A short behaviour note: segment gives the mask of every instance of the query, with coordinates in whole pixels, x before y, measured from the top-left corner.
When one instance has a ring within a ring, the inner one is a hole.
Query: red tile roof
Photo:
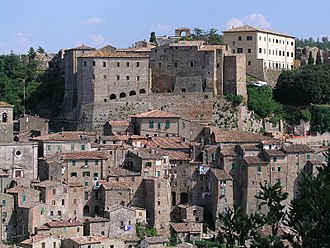
[[[8,103],[1,101],[0,102],[0,107],[13,107],[15,106]]]
[[[144,239],[147,243],[152,244],[162,243],[166,243],[170,240],[167,237],[163,236],[158,236],[154,237],[145,237]]]
[[[163,111],[157,110],[152,110],[148,112],[139,113],[134,115],[132,115],[132,117],[139,118],[179,118],[180,116],[176,114]]]
[[[218,168],[210,168],[210,172],[215,175],[215,176],[219,181],[224,180],[233,180],[233,179],[225,170]]]
[[[113,135],[109,136],[101,136],[101,139],[105,141],[127,141],[129,140],[129,136],[125,135]]]
[[[169,160],[184,161],[188,161],[192,160],[187,153],[178,151],[173,151],[167,150],[166,152],[169,156]]]
[[[223,130],[216,128],[212,128],[212,130],[215,136],[215,141],[218,143],[238,143],[236,144],[243,143],[258,143],[262,140],[267,140],[272,138],[266,136],[262,136],[258,134],[245,131],[227,130]]]
[[[96,135],[95,132],[72,131],[71,131],[62,131],[64,132],[59,132],[41,136],[31,138],[31,140],[42,141],[82,141],[86,140],[86,142],[92,140],[94,140]]]
[[[80,245],[89,244],[99,244],[107,240],[109,240],[109,238],[102,236],[77,236],[79,237],[74,237],[68,238],[71,240],[76,243]]]
[[[47,223],[44,225],[50,228],[54,228],[69,227],[79,226],[83,226],[83,223],[79,221],[72,219],[68,220],[54,220]]]
[[[114,127],[127,127],[133,124],[129,123],[131,122],[125,121],[109,121],[109,124]]]
[[[60,158],[64,160],[79,160],[98,159],[105,159],[105,156],[104,156],[102,151],[74,151],[76,152],[59,153],[46,157],[46,159],[59,157]]]
[[[95,51],[83,55],[80,57],[100,58],[98,57],[109,58],[148,58],[148,55],[140,54],[141,53],[136,53],[130,52],[132,53],[126,52],[115,52],[99,51]]]
[[[190,222],[188,223],[170,223],[170,224],[175,231],[175,232],[180,233],[197,233],[197,234],[202,232],[202,223],[194,223]]]
[[[291,38],[295,38],[296,37],[286,34],[269,30],[257,28],[250,25],[244,25],[242,26],[234,27],[231,29],[222,32],[224,33],[241,32],[260,32],[272,34],[276,35],[283,36]]]
[[[244,160],[247,164],[267,164],[268,162],[263,160],[258,156],[246,156],[245,155]]]
[[[315,151],[307,145],[305,144],[287,144],[283,146],[283,151],[286,153],[312,153]]]
[[[183,141],[182,138],[178,137],[151,137],[151,139],[147,141],[147,146],[152,148],[171,149],[189,149],[189,143]]]
[[[28,239],[24,240],[20,242],[21,244],[30,245],[37,243],[51,237],[46,235],[37,234]],[[53,236],[52,238],[54,238]]]

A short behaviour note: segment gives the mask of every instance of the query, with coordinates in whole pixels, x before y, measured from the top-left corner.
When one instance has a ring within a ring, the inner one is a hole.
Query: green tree
[[[294,248],[306,248],[329,247],[330,241],[330,165],[330,149],[326,152],[327,164],[317,168],[317,177],[310,174],[303,174],[302,180],[299,184],[299,194],[296,198],[292,200],[290,209],[288,215],[286,225],[290,228],[291,232],[287,234],[287,238],[291,243]]]
[[[320,50],[318,50],[316,60],[316,65],[318,65],[322,64],[322,59]]]
[[[38,53],[45,53],[45,51],[40,45],[37,50]]]
[[[33,47],[30,47],[29,51],[28,52],[28,56],[30,60],[33,60],[35,58],[36,54],[36,53]]]
[[[308,59],[308,63],[309,65],[313,65],[315,61],[314,60],[313,54],[312,51],[310,51]]]
[[[149,41],[155,43],[156,43],[156,36],[155,32],[151,32],[150,34],[150,38]]]

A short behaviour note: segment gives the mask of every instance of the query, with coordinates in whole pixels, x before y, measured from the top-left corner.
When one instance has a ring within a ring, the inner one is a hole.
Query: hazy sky
[[[330,17],[329,13],[330,5],[330,0],[197,0],[90,0],[0,0],[0,54],[8,54],[11,50],[15,53],[26,53],[31,46],[35,48],[40,46],[49,52],[56,52],[63,48],[72,48],[82,43],[97,48],[110,44],[116,47],[129,47],[136,41],[149,38],[151,31],[155,31],[157,35],[174,35],[174,29],[178,27],[201,28],[205,30],[212,28],[222,31],[232,26],[238,26],[244,24],[248,24],[289,34],[301,38],[317,37],[330,35]]]

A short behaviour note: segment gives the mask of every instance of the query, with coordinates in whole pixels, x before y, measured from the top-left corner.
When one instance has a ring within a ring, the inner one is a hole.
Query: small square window
[[[129,76],[126,76],[126,80],[129,80]]]
[[[242,40],[242,36],[238,36],[238,40],[241,41]]]
[[[136,79],[136,81],[140,81],[140,76],[137,76]]]
[[[120,80],[120,76],[118,74],[117,76],[117,80]]]
[[[120,67],[120,62],[117,62],[117,67]]]
[[[140,67],[140,62],[136,62],[136,67]]]
[[[106,67],[106,62],[103,62],[103,67]]]
[[[129,62],[126,62],[126,66],[129,67]]]

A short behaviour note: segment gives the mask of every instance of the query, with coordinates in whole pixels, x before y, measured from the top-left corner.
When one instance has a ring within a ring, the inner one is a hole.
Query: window
[[[61,217],[62,216],[62,212],[60,211],[58,211],[58,216]]]
[[[237,48],[237,53],[243,53],[243,48]]]
[[[76,165],[76,160],[72,160],[71,162],[73,167],[74,166]]]
[[[63,198],[61,202],[63,206],[64,204],[65,206],[65,200]]]
[[[106,67],[106,62],[103,62],[103,67]]]
[[[94,60],[92,63],[92,66],[95,66],[96,64],[96,62]]]
[[[77,177],[77,172],[71,172],[70,176],[71,174],[71,177]]]
[[[190,67],[194,67],[194,62],[192,60],[190,63]]]
[[[51,217],[55,214],[54,213],[53,211],[50,211],[50,215]]]
[[[232,49],[232,53],[235,53],[235,49]]]
[[[159,68],[161,68],[161,63],[159,63]]]
[[[235,41],[233,41],[232,44],[235,45]]]
[[[242,37],[240,36],[238,36],[238,40],[241,41],[242,39]]]
[[[87,64],[85,60],[83,63],[84,66],[87,66]]]
[[[248,65],[250,66],[251,65],[251,61],[248,61]]]
[[[84,172],[82,173],[83,177],[87,177],[88,176],[89,177],[90,176],[90,172]]]
[[[277,169],[279,173],[280,171],[281,173],[281,167],[279,165]]]
[[[84,199],[87,200],[88,200],[89,197],[88,192],[84,192]],[[88,210],[88,212],[89,212],[89,211]]]
[[[247,36],[247,40],[251,41],[252,40],[252,36]]]
[[[50,151],[51,151],[51,145],[47,145],[47,150]]]
[[[74,199],[73,202],[76,206],[77,203],[77,199]]]
[[[259,48],[259,53],[262,53],[262,48]]]
[[[98,173],[94,173],[93,176],[94,177],[98,177]]]
[[[136,62],[136,67],[140,67],[140,62]]]
[[[232,163],[231,165],[231,169],[234,170],[235,168],[235,163]]]
[[[71,144],[71,150],[74,150],[74,144]]]
[[[81,150],[85,150],[85,145],[83,143],[81,146]]]
[[[262,167],[259,163],[257,170],[260,174],[262,171]]]
[[[137,76],[136,79],[136,81],[140,81],[140,76]]]
[[[107,79],[107,75],[105,73],[104,75],[104,79]]]
[[[129,76],[126,76],[126,80],[129,80]]]
[[[174,64],[175,69],[176,68],[178,67],[178,63],[176,61]]]
[[[87,187],[89,186],[89,182],[84,182],[84,186]]]
[[[5,206],[6,206],[6,200],[2,200],[2,205]]]
[[[117,76],[117,80],[120,80],[120,76],[118,74]]]
[[[157,204],[159,207],[161,202],[159,201],[158,201]]]
[[[157,125],[158,129],[161,129],[161,123],[158,123]]]
[[[309,154],[307,154],[306,157],[307,160],[310,160],[311,159],[311,155]]]
[[[170,122],[171,121],[167,120],[165,126],[166,129],[169,129],[170,127]]]
[[[253,50],[249,48],[248,51],[248,53],[251,53],[252,51]]]
[[[26,202],[27,199],[26,195],[22,195],[22,201],[23,203]]]
[[[154,128],[154,121],[152,120],[150,121],[149,122],[149,128]]]
[[[129,62],[126,62],[126,66],[129,67]]]
[[[120,67],[120,62],[117,62],[117,67]]]
[[[56,195],[56,189],[53,189],[53,195]]]
[[[158,170],[156,176],[159,177],[161,176],[161,172],[159,171]]]

